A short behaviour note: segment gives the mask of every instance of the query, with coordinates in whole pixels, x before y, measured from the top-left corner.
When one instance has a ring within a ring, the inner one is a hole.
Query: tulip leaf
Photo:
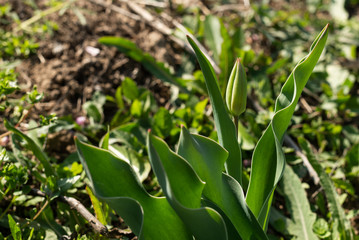
[[[172,151],[165,142],[149,133],[147,144],[152,167],[158,179],[160,185],[169,202],[173,208],[193,234],[196,239],[201,239],[205,240],[214,239],[228,239],[226,228],[224,221],[219,213],[213,209],[208,207],[201,207],[201,199],[202,193],[205,183],[201,181],[201,180],[193,169],[184,159]]]
[[[245,202],[243,191],[239,183],[232,177],[222,172],[228,152],[217,143],[211,139],[198,135],[190,134],[186,128],[182,127],[181,136],[179,141],[178,154],[188,161],[188,162],[197,173],[202,180],[206,182],[203,192],[204,197],[219,207],[232,223],[242,239],[266,239],[266,236],[260,225],[255,217],[251,212]]]
[[[105,202],[121,216],[140,239],[192,239],[192,236],[186,228],[181,220],[169,204],[166,198],[156,198],[148,194],[141,184],[136,174],[130,165],[107,150],[98,148],[82,142],[77,139],[75,141],[80,159],[91,182],[94,193],[98,198]]]
[[[205,80],[210,101],[213,109],[214,119],[220,145],[224,147],[228,151],[229,155],[226,161],[226,169],[227,173],[236,179],[240,184],[242,181],[242,168],[241,151],[237,140],[235,127],[230,117],[228,112],[223,98],[218,85],[218,81],[213,69],[213,68],[208,60],[193,40],[188,36],[186,37],[194,50],[203,73]]]
[[[283,173],[285,165],[285,157],[281,147],[284,134],[289,124],[294,111],[302,91],[324,48],[328,34],[328,24],[317,37],[311,47],[309,54],[302,59],[297,65],[292,72],[285,83],[276,101],[275,108],[275,113],[270,123],[257,144],[252,157],[252,167],[249,186],[246,198],[247,203],[254,214],[259,220],[264,229],[267,226],[268,214],[272,199],[274,190]]]

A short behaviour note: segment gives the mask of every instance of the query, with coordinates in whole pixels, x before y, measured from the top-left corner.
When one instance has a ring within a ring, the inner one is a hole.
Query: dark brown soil
[[[98,39],[103,36],[119,36],[127,38],[136,43],[143,51],[148,52],[158,60],[175,65],[179,55],[174,52],[172,44],[166,37],[141,21],[136,21],[104,7],[85,0],[79,0],[71,7],[79,9],[86,19],[86,24],[82,25],[78,17],[70,9],[60,16],[57,12],[45,18],[58,24],[58,29],[52,36],[48,36],[39,41],[40,45],[36,55],[25,60],[15,69],[19,74],[18,81],[29,89],[36,84],[39,91],[44,93],[44,99],[36,105],[29,118],[36,120],[39,114],[46,115],[50,113],[56,113],[58,117],[71,115],[74,119],[78,116],[83,115],[82,104],[91,98],[95,91],[100,91],[104,94],[114,96],[117,88],[126,76],[132,78],[140,85],[145,86],[152,91],[159,104],[164,104],[169,97],[168,88],[144,69],[140,64],[127,57],[112,47],[105,46],[98,43]],[[64,157],[74,150],[70,133],[62,132],[49,136],[49,148],[59,153]],[[23,21],[32,16],[33,12],[29,7],[21,1],[13,1],[12,7]],[[99,49],[99,54],[95,56],[86,51],[87,46]],[[47,1],[37,1],[38,6],[44,9],[48,8],[42,3]],[[125,8],[126,6],[114,0],[113,4]],[[57,146],[50,146],[53,142]]]
[[[150,53],[158,60],[174,64],[170,45],[163,36],[141,22],[135,21],[101,6],[83,0],[75,3],[77,8],[81,9],[87,21],[86,25],[81,25],[80,21],[72,12],[68,11],[63,15],[53,14],[48,18],[58,24],[59,28],[54,35],[40,42],[40,46],[36,55],[26,60],[16,69],[20,73],[19,81],[31,85],[37,85],[40,91],[45,93],[45,99],[37,107],[46,112],[54,112],[61,116],[69,114],[75,116],[81,113],[81,106],[86,100],[91,98],[94,91],[99,90],[106,94],[114,95],[116,89],[121,83],[125,76],[129,76],[139,83],[153,89],[157,89],[151,82],[155,79],[136,62],[126,57],[114,48],[105,46],[98,43],[98,39],[103,36],[119,36],[131,39],[143,50]],[[96,56],[92,56],[85,50],[88,46],[98,48],[101,52]],[[159,94],[158,99],[163,96]]]

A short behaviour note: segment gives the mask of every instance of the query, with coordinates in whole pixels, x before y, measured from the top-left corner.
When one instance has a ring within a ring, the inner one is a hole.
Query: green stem
[[[233,119],[235,127],[237,140],[238,140],[238,128],[239,116],[234,116],[234,119]]]
[[[0,197],[0,202],[2,200],[4,196],[6,196],[9,191],[10,191],[11,187],[9,185],[8,187],[5,191],[5,192],[0,191],[1,196]]]
[[[0,219],[2,219],[8,211],[15,201],[17,197],[18,196],[14,196],[11,201],[10,203],[4,211],[0,216]]]

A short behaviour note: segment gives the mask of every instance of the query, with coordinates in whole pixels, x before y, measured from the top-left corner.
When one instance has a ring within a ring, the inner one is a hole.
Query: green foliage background
[[[309,161],[318,175],[318,184],[309,176],[307,167],[303,165],[303,158],[295,154],[293,147],[284,137],[284,151],[286,158],[286,171],[274,195],[268,227],[270,239],[357,239],[352,232],[353,227],[358,235],[359,137],[358,121],[359,105],[358,79],[359,74],[358,63],[359,32],[358,17],[349,10],[358,8],[358,1],[327,1],[313,0],[302,4],[298,3],[279,2],[280,7],[266,1],[251,3],[250,7],[243,10],[223,10],[231,1],[208,3],[209,14],[205,16],[197,5],[187,8],[180,4],[174,5],[170,12],[179,18],[188,33],[192,34],[208,49],[220,72],[216,72],[219,79],[220,92],[224,93],[227,80],[236,57],[240,57],[246,69],[248,80],[248,104],[246,112],[240,116],[239,131],[244,171],[241,176],[243,189],[247,193],[248,177],[251,171],[250,160],[255,146],[276,110],[275,97],[279,95],[283,84],[296,63],[308,52],[310,42],[328,22],[330,36],[323,54],[308,81],[286,134],[292,139]],[[158,181],[151,170],[146,147],[147,129],[152,128],[152,134],[165,140],[173,150],[179,138],[182,124],[192,133],[200,134],[221,142],[221,136],[214,131],[214,121],[208,103],[204,78],[192,54],[184,51],[182,63],[173,72],[166,63],[159,62],[128,39],[121,39],[119,50],[131,58],[141,63],[148,72],[169,85],[172,96],[165,108],[158,105],[152,93],[129,78],[125,78],[117,89],[115,96],[106,96],[99,91],[82,106],[87,118],[87,125],[80,125],[70,116],[42,116],[43,122],[27,118],[28,129],[20,129],[15,125],[43,98],[36,88],[21,97],[13,97],[19,88],[14,67],[21,60],[36,52],[41,37],[57,30],[56,23],[47,20],[46,13],[30,26],[19,20],[8,3],[0,7],[1,25],[5,26],[16,23],[19,28],[0,31],[0,110],[7,113],[2,115],[4,127],[12,133],[8,143],[1,147],[0,162],[0,239],[56,239],[64,235],[73,235],[78,239],[107,239],[93,231],[85,220],[61,200],[61,196],[69,196],[81,199],[90,198],[92,204],[85,205],[108,228],[119,228],[119,218],[107,204],[100,202],[86,187],[89,183],[77,154],[72,154],[58,162],[51,158],[51,152],[43,152],[48,134],[62,130],[73,131],[79,140],[93,143],[111,151],[133,167],[140,183],[144,201],[151,202],[145,192],[155,196],[163,196],[164,192],[159,188]],[[76,9],[76,1],[49,1],[49,8],[55,12]],[[116,112],[110,120],[105,119],[105,108],[107,104],[116,105]],[[178,29],[172,34],[176,37],[185,41],[185,33]],[[125,239],[135,237],[126,226],[121,225],[128,232],[123,234]],[[107,37],[99,40],[106,45],[113,39]],[[149,9],[154,15],[167,9]],[[80,21],[85,24],[81,11],[77,11]],[[44,195],[35,194],[32,189],[39,189]],[[138,229],[131,229],[137,235]]]

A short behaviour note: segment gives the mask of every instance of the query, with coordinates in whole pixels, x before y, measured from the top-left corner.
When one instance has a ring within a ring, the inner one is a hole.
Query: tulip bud
[[[226,103],[229,110],[233,116],[238,116],[245,111],[246,107],[247,93],[247,80],[245,70],[239,58],[238,57],[236,61],[231,73],[230,77],[228,81],[226,92]]]

